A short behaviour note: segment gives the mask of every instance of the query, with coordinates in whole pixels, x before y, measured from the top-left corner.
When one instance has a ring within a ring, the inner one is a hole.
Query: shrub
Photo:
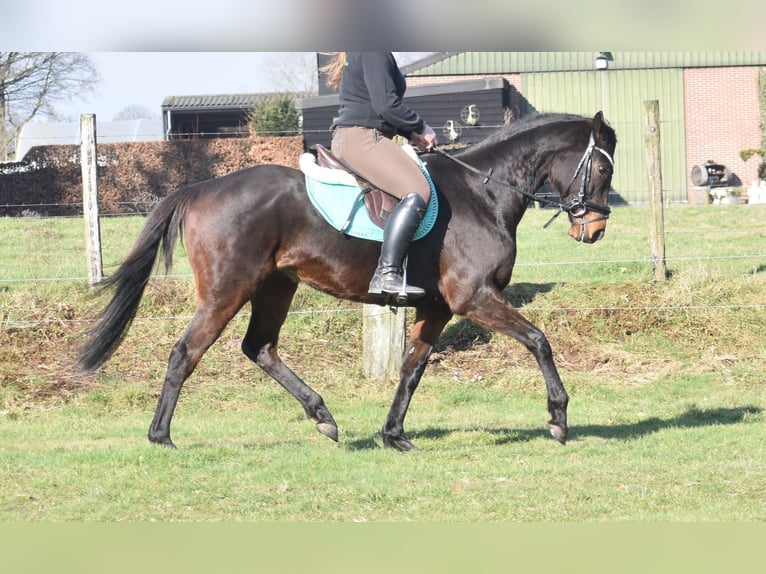
[[[263,136],[276,136],[295,135],[300,131],[300,115],[294,104],[292,98],[286,95],[278,95],[267,99],[255,102],[249,117],[249,122],[252,130],[255,134]]]

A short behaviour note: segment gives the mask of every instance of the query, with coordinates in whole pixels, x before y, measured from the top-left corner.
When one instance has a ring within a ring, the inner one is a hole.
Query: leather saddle
[[[315,144],[312,148],[316,153],[318,166],[331,169],[339,169],[347,172],[354,176],[360,188],[365,207],[373,223],[379,227],[384,229],[391,212],[399,202],[398,198],[376,187],[363,177],[356,173],[337,158],[326,148],[320,144]]]

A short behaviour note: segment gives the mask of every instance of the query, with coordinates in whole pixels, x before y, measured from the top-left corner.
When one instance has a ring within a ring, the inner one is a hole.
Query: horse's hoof
[[[562,444],[566,444],[567,434],[567,429],[556,424],[552,423],[548,423],[548,427],[551,434],[558,442]]]
[[[154,433],[150,430],[148,434],[148,438],[150,443],[162,446],[170,449],[177,450],[177,448],[173,442],[168,434],[164,434]]]
[[[169,438],[164,440],[149,440],[154,444],[163,447],[170,450],[178,450],[175,444]]]
[[[403,435],[397,436],[382,434],[383,442],[385,448],[392,448],[402,452],[407,452],[421,450]]]
[[[338,431],[337,427],[333,424],[327,423],[317,423],[316,427],[319,432],[324,435],[336,442],[338,442]]]

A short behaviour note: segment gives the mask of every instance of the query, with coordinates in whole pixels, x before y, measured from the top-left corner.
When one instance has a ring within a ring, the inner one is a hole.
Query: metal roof
[[[639,52],[444,52],[429,56],[402,69],[406,76],[439,76],[578,71],[587,71],[595,69],[595,59],[600,54],[606,54],[609,61],[609,69],[647,69],[670,68],[748,66],[766,65],[766,52]]]
[[[264,101],[274,97],[287,95],[295,99],[300,98],[302,94],[287,94],[283,92],[265,93],[223,94],[197,95],[173,96],[165,97],[161,106],[163,111],[235,111],[250,110],[256,101]]]
[[[478,78],[439,84],[433,84],[408,87],[406,95],[407,98],[466,92],[504,89],[508,83],[504,78],[495,77],[493,78]],[[296,106],[300,109],[306,109],[338,104],[338,93],[328,94],[328,95],[308,97],[296,100]]]

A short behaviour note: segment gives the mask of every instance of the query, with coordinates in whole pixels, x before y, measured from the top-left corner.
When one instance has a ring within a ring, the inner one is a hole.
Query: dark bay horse
[[[182,385],[228,323],[248,301],[252,315],[241,347],[244,353],[299,401],[310,419],[315,420],[318,431],[337,442],[339,429],[321,397],[282,362],[278,353],[279,334],[300,281],[336,297],[364,303],[388,303],[366,292],[380,251],[380,243],[348,237],[331,228],[313,208],[307,196],[304,174],[296,169],[275,165],[260,165],[175,191],[158,204],[149,216],[129,256],[102,285],[115,291],[80,352],[80,366],[89,371],[101,366],[119,346],[129,329],[160,250],[169,269],[177,237],[182,232],[199,301],[193,319],[172,349],[162,389],[148,435],[150,441],[173,447],[169,429]],[[559,193],[560,200],[553,203],[570,218],[569,234],[576,240],[591,244],[603,236],[609,211],[607,200],[612,174],[616,135],[599,112],[592,118],[558,114],[543,114],[507,125],[485,140],[454,155],[434,153],[423,156],[438,192],[440,209],[434,228],[427,236],[412,243],[409,252],[409,282],[426,289],[426,296],[409,303],[417,311],[404,355],[398,387],[382,430],[384,446],[406,451],[415,448],[404,433],[404,419],[434,344],[453,315],[465,317],[484,327],[515,338],[535,356],[546,382],[550,432],[561,444],[566,441],[568,396],[553,361],[551,348],[545,334],[526,320],[505,298],[502,291],[509,283],[516,257],[516,228],[538,189],[545,185]]]

